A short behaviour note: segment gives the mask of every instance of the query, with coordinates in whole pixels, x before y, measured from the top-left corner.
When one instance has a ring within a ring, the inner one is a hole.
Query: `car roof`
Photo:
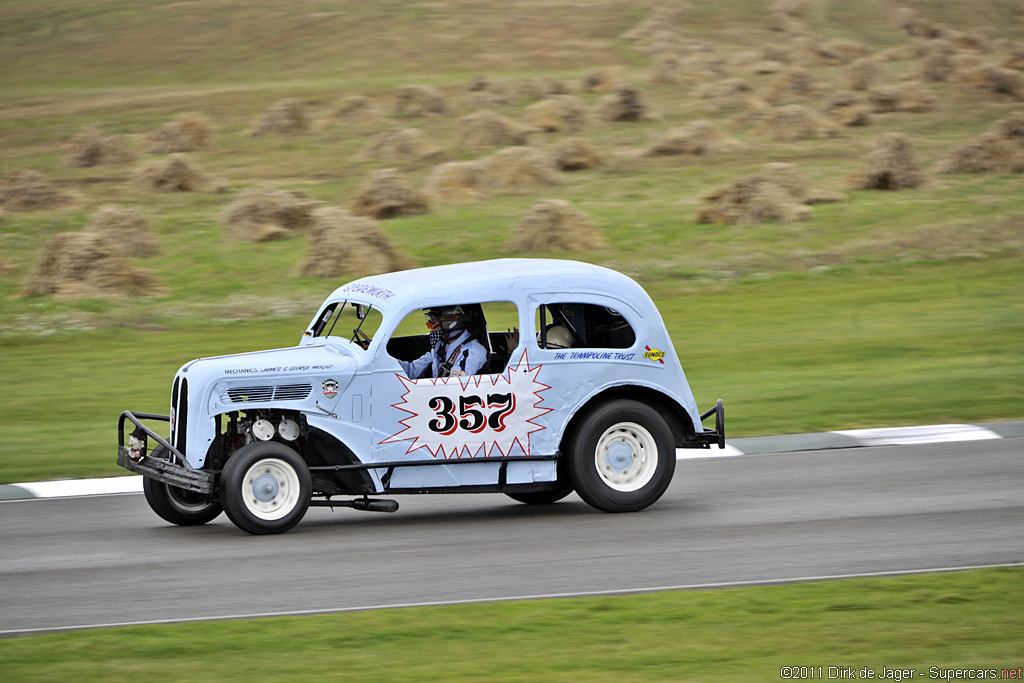
[[[381,308],[407,304],[409,300],[452,303],[463,302],[470,303],[507,299],[513,290],[528,292],[588,292],[614,295],[623,300],[636,303],[651,300],[640,286],[625,274],[600,266],[572,260],[507,258],[444,265],[373,275],[356,280],[336,289],[330,297],[336,300],[359,294]]]

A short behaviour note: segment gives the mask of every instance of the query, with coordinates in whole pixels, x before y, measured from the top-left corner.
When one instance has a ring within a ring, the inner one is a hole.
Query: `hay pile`
[[[569,201],[554,199],[540,200],[532,207],[524,220],[516,229],[507,246],[510,250],[533,252],[559,250],[577,251],[600,248],[607,246],[604,237],[594,229],[592,222],[588,216],[571,205]]]
[[[878,60],[871,58],[862,58],[853,62],[846,70],[844,89],[852,91],[866,91],[878,85],[882,79],[884,74],[881,64]]]
[[[513,97],[521,99],[531,99],[540,100],[552,95],[565,95],[570,94],[571,88],[566,84],[552,77],[527,78],[512,85],[512,91]]]
[[[134,174],[133,181],[140,191],[155,193],[192,192],[219,191],[221,187],[220,183],[204,173],[184,154],[175,154],[165,161],[152,163],[140,169]]]
[[[625,72],[623,68],[618,66],[607,66],[589,70],[580,80],[580,89],[584,92],[595,92],[599,93],[603,92],[607,93],[616,91],[622,85],[626,84]]]
[[[145,151],[152,153],[177,153],[208,150],[211,145],[211,129],[209,119],[201,114],[190,113],[177,116],[174,120],[162,126],[146,136],[143,143]]]
[[[681,155],[712,155],[739,151],[749,148],[746,144],[729,137],[717,127],[706,121],[694,121],[683,126],[667,130],[648,148],[642,154],[647,157]]]
[[[98,234],[104,237],[120,251],[134,257],[152,256],[160,251],[157,239],[150,231],[148,220],[139,210],[107,206],[97,211],[92,217],[87,232]]]
[[[64,192],[38,172],[27,169],[22,169],[0,176],[0,208],[7,211],[17,212],[49,209],[61,207],[72,202],[72,196]]]
[[[915,161],[909,138],[902,133],[888,133],[880,138],[876,146],[864,159],[861,167],[849,177],[847,185],[851,190],[898,190],[919,188],[927,184],[927,178],[917,165]]]
[[[777,141],[789,142],[801,140],[835,137],[839,135],[839,128],[833,121],[802,105],[789,105],[772,111],[759,128],[759,133],[767,135]]]
[[[981,100],[993,102],[1024,102],[1024,78],[1014,70],[985,65],[962,74],[961,80],[969,89],[969,97],[973,100]]]
[[[587,121],[587,112],[585,103],[578,97],[570,95],[556,95],[531,105],[527,109],[527,119],[534,128],[544,132],[555,132],[578,133],[586,127]]]
[[[684,56],[673,54],[662,55],[656,62],[651,77],[651,82],[656,83],[679,84],[702,83],[724,78],[728,75],[723,67],[724,63],[722,59],[713,53],[707,52],[700,52]]]
[[[342,97],[333,104],[331,112],[326,121],[326,125],[348,124],[353,125],[374,124],[383,121],[383,112],[370,98],[357,94]]]
[[[808,72],[799,68],[788,71],[773,83],[765,98],[768,102],[777,102],[790,99],[811,98],[819,96],[822,91],[820,87],[816,85]]]
[[[443,156],[442,148],[430,141],[420,128],[407,128],[401,130],[385,132],[377,136],[362,153],[363,158],[387,161],[417,161],[437,158]]]
[[[587,140],[580,138],[565,138],[547,148],[554,159],[557,166],[560,170],[569,172],[600,167],[604,165],[604,160],[595,148]]]
[[[822,106],[821,111],[841,126],[851,126],[851,127],[872,125],[873,121],[871,108],[867,102],[867,98],[863,94],[847,91],[840,91],[831,95]]]
[[[482,189],[482,165],[475,161],[455,161],[441,164],[435,167],[428,176],[425,182],[424,191],[434,202],[453,203],[457,204],[474,202],[484,199],[486,194]]]
[[[909,83],[901,86],[886,86],[873,88],[867,92],[868,100],[874,113],[889,113],[893,112],[916,113],[923,113],[933,111],[938,105],[938,100],[934,95],[917,83]]]
[[[696,219],[701,223],[746,224],[774,221],[805,220],[811,213],[810,204],[843,200],[844,195],[810,184],[791,164],[773,163],[767,165],[763,171],[711,191],[702,196],[703,206]]]
[[[396,169],[390,168],[377,171],[357,190],[350,205],[351,213],[358,216],[366,216],[377,219],[385,219],[403,216],[429,213],[430,209],[429,199],[426,195],[410,186],[402,177]]]
[[[939,51],[930,54],[923,60],[918,74],[921,81],[929,83],[946,82],[953,78],[957,69],[953,58],[949,54]]]
[[[298,135],[308,133],[310,128],[304,105],[298,99],[286,98],[275,103],[266,113],[262,121],[248,133],[251,137],[268,136],[283,136]]]
[[[956,148],[940,161],[937,171],[943,173],[1024,173],[1024,112],[1014,112],[997,123],[993,129],[968,143]]]
[[[657,120],[644,102],[639,91],[633,85],[623,84],[613,94],[607,95],[598,102],[597,108],[599,118],[606,122],[643,122]]]
[[[806,8],[806,0],[774,0],[769,7],[768,29],[775,31],[793,33],[802,31],[805,27],[803,19]]]
[[[527,147],[511,147],[499,151],[481,160],[484,186],[488,187],[513,189],[555,185],[561,183],[555,161],[551,154],[539,149]]]
[[[488,148],[526,144],[529,136],[536,129],[490,110],[483,110],[459,118],[460,130],[459,137],[460,145],[467,148]]]
[[[115,243],[111,242],[107,236],[92,232],[77,233],[59,233],[50,242],[39,265],[22,292],[22,296],[53,296],[64,300],[90,298],[120,298],[126,295],[149,296],[162,294],[162,289],[154,278],[146,271],[132,266]]]
[[[1013,44],[1009,54],[1000,65],[1001,68],[1019,70],[1024,71],[1024,43],[1017,42]]]
[[[376,274],[409,268],[411,263],[395,249],[375,221],[368,218],[355,216],[341,209],[330,207],[321,207],[314,212],[308,256],[299,268],[302,275],[320,277],[359,276]]]
[[[123,140],[116,136],[105,136],[96,127],[87,127],[68,141],[63,148],[62,164],[68,167],[79,168],[128,163],[134,161],[135,155]]]
[[[400,116],[416,117],[446,115],[451,112],[444,94],[435,87],[422,85],[406,85],[399,88],[396,95],[395,113]]]
[[[746,81],[739,78],[732,78],[699,86],[693,90],[694,96],[710,105],[719,112],[731,109],[761,110],[765,108],[765,103],[754,95],[754,88]]]
[[[312,229],[314,211],[323,204],[311,199],[302,192],[266,186],[248,189],[222,211],[220,221],[230,238],[237,241],[252,241],[259,242],[284,238],[295,232],[308,232]]]

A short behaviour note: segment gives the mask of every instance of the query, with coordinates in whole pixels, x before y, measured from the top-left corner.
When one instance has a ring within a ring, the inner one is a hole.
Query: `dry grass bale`
[[[594,229],[592,222],[588,216],[571,205],[567,200],[547,199],[538,202],[532,207],[524,220],[516,229],[507,247],[512,250],[531,252],[560,250],[579,251],[605,247],[606,242],[603,236]]]
[[[426,194],[413,188],[404,180],[396,169],[390,168],[377,171],[357,190],[350,206],[351,212],[358,216],[366,216],[377,219],[385,219],[403,216],[429,213],[430,209],[429,199]]]
[[[996,124],[992,130],[967,143],[956,148],[940,161],[937,171],[943,173],[1024,173],[1024,112],[1014,112]]]
[[[902,86],[885,86],[873,88],[867,92],[868,100],[874,113],[906,112],[911,113],[922,113],[934,110],[938,104],[937,98],[918,83],[910,83]]]
[[[390,161],[415,161],[438,158],[444,154],[442,148],[430,141],[420,128],[407,128],[401,130],[385,132],[377,136],[362,152],[363,158]]]
[[[62,191],[39,172],[27,169],[21,169],[0,176],[0,207],[7,211],[18,212],[57,208],[71,203],[72,199],[71,195]]]
[[[925,58],[921,65],[919,76],[922,81],[927,82],[945,82],[951,79],[956,72],[956,68],[953,59],[948,55],[941,52],[931,54]]]
[[[852,127],[872,125],[873,121],[871,109],[867,102],[867,98],[862,94],[849,91],[839,91],[830,96],[823,105],[821,111],[841,126],[848,126]]]
[[[214,191],[220,189],[219,183],[204,173],[184,154],[175,154],[165,161],[155,162],[143,167],[135,172],[133,179],[136,186],[142,191],[153,193],[194,192]]]
[[[762,172],[735,181],[729,185],[714,189],[701,197],[704,204],[696,219],[701,223],[743,224],[775,221],[790,221],[807,219],[811,211],[809,204],[843,200],[844,195],[810,184],[791,164],[769,163]]]
[[[557,166],[560,170],[569,172],[600,167],[604,165],[604,160],[595,148],[587,141],[581,138],[567,138],[552,145],[548,148]]]
[[[482,167],[480,163],[475,161],[455,161],[441,164],[435,167],[427,177],[424,187],[424,191],[434,202],[453,203],[457,204],[474,202],[484,199],[487,194],[481,189],[482,177]]]
[[[258,242],[284,238],[296,231],[305,233],[311,230],[313,222],[313,212],[323,204],[311,199],[302,192],[265,186],[250,189],[244,192],[221,212],[220,219],[230,237],[237,241],[254,241]]]
[[[915,11],[909,8],[902,7],[897,9],[896,14],[897,21],[903,30],[910,36],[924,38],[939,38],[943,37],[945,30],[942,26],[935,24],[929,20],[922,17]]]
[[[383,118],[383,112],[371,99],[363,95],[355,94],[340,99],[333,104],[331,113],[328,118],[328,125],[335,124],[370,124],[380,122]]]
[[[550,153],[539,149],[526,147],[511,147],[499,151],[492,155],[481,160],[483,171],[483,182],[485,186],[499,188],[523,188],[555,185],[561,182],[558,173],[557,166],[553,157]]]
[[[883,76],[883,70],[881,65],[877,60],[870,58],[863,58],[855,61],[846,69],[844,89],[852,91],[866,91],[879,84]]]
[[[842,64],[850,63],[860,59],[868,58],[871,53],[867,47],[854,41],[843,39],[833,39],[825,42],[822,47],[827,53],[838,55]]]
[[[1024,71],[1024,43],[1014,43],[1009,54],[1000,65],[1001,68],[1019,70]]]
[[[816,97],[821,94],[821,89],[816,85],[808,72],[803,69],[796,68],[791,70],[784,74],[772,84],[765,99],[770,102],[777,102],[786,99]]]
[[[93,232],[58,233],[49,244],[41,262],[22,292],[22,296],[52,296],[64,300],[90,298],[120,298],[127,295],[146,296],[158,295],[163,292],[156,280],[146,271],[132,266],[115,243],[105,235]]]
[[[128,163],[134,161],[135,155],[121,137],[113,136],[105,136],[96,127],[87,127],[68,141],[64,146],[63,151],[62,164],[68,167],[79,168]]]
[[[782,32],[792,32],[803,27],[803,20],[806,9],[806,0],[774,0],[769,7],[769,15],[767,27],[771,30]]]
[[[201,114],[188,113],[179,115],[172,121],[165,124],[146,136],[143,143],[145,151],[152,153],[177,153],[208,150],[211,145],[211,129],[209,119]]]
[[[487,109],[464,116],[459,119],[460,129],[459,138],[461,146],[469,148],[486,148],[515,145],[526,144],[529,134],[536,132],[534,128]]]
[[[555,132],[578,133],[586,127],[587,121],[587,112],[585,103],[581,98],[571,95],[556,95],[527,107],[527,119],[534,128],[544,132]]]
[[[670,129],[662,134],[658,140],[643,152],[643,156],[698,155],[712,155],[739,151],[749,148],[746,144],[729,137],[717,127],[706,121],[693,121],[684,126]]]
[[[1019,102],[1024,101],[1024,79],[1015,71],[988,65],[964,73],[961,80],[969,89],[969,94],[972,99],[981,99],[994,102]]]
[[[656,116],[652,113],[644,102],[639,90],[633,86],[626,84],[619,87],[614,94],[603,97],[598,103],[597,108],[600,119],[607,122],[643,122],[656,120]]]
[[[859,190],[898,190],[919,188],[927,184],[927,178],[917,165],[915,161],[909,138],[902,133],[888,133],[880,138],[874,149],[865,157],[860,168],[849,177],[847,184],[850,189]]]
[[[307,258],[300,267],[301,274],[316,277],[363,276],[411,268],[411,263],[394,248],[377,223],[366,217],[355,216],[344,210],[332,207],[321,207],[314,212],[309,251]]]
[[[542,99],[551,95],[565,95],[570,94],[571,88],[566,84],[558,80],[551,77],[539,77],[522,80],[512,86],[512,92],[514,97],[524,99]]]
[[[614,66],[608,67],[601,67],[590,70],[581,78],[580,87],[583,92],[614,92],[625,83],[625,75],[622,67]]]
[[[723,78],[728,75],[724,67],[725,63],[721,57],[709,52],[701,52],[683,56],[676,54],[667,54],[660,57],[655,64],[651,77],[651,82],[674,84],[705,83],[714,80]]]
[[[450,114],[450,109],[443,93],[435,87],[423,85],[406,85],[399,88],[396,95],[395,113],[400,116],[416,117],[446,115]]]
[[[745,80],[738,78],[730,78],[718,82],[701,85],[694,89],[694,95],[699,99],[711,105],[718,111],[736,108],[750,110],[757,110],[762,109],[767,105],[761,100],[754,96],[752,86]]]
[[[790,142],[800,140],[833,137],[839,136],[838,126],[832,121],[801,105],[789,105],[775,110],[770,114],[759,129],[762,134],[766,134],[776,141]]]
[[[754,74],[761,75],[776,74],[787,70],[787,66],[784,62],[765,60],[759,60],[751,65],[751,70]]]
[[[305,134],[309,132],[310,128],[304,105],[299,100],[292,98],[286,98],[275,103],[266,113],[262,121],[248,133],[251,137],[268,136],[285,136]]]
[[[148,220],[140,211],[133,209],[105,206],[92,215],[87,231],[105,236],[111,244],[117,245],[117,248],[131,256],[142,257],[154,255],[159,252],[159,245],[155,236],[150,232]]]
[[[991,52],[992,49],[986,37],[976,32],[961,32],[951,31],[947,37],[957,49],[985,53]]]

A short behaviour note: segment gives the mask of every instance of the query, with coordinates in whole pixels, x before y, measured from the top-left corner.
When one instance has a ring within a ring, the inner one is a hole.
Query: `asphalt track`
[[[140,494],[0,501],[0,637],[108,625],[334,611],[406,605],[761,583],[1024,563],[1024,437],[991,440],[680,460],[672,486],[659,503],[640,513],[614,515],[595,512],[574,495],[544,509],[518,504],[501,495],[403,496],[398,514],[312,508],[301,525],[283,536],[255,537],[240,532],[223,516],[203,527],[177,528],[155,517]]]

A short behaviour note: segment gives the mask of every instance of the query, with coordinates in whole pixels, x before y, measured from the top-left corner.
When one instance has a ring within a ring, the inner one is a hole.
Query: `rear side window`
[[[541,348],[553,349],[564,348],[582,348],[623,349],[632,348],[637,338],[631,325],[618,311],[601,305],[584,303],[550,303],[539,306],[536,313],[537,345]]]

